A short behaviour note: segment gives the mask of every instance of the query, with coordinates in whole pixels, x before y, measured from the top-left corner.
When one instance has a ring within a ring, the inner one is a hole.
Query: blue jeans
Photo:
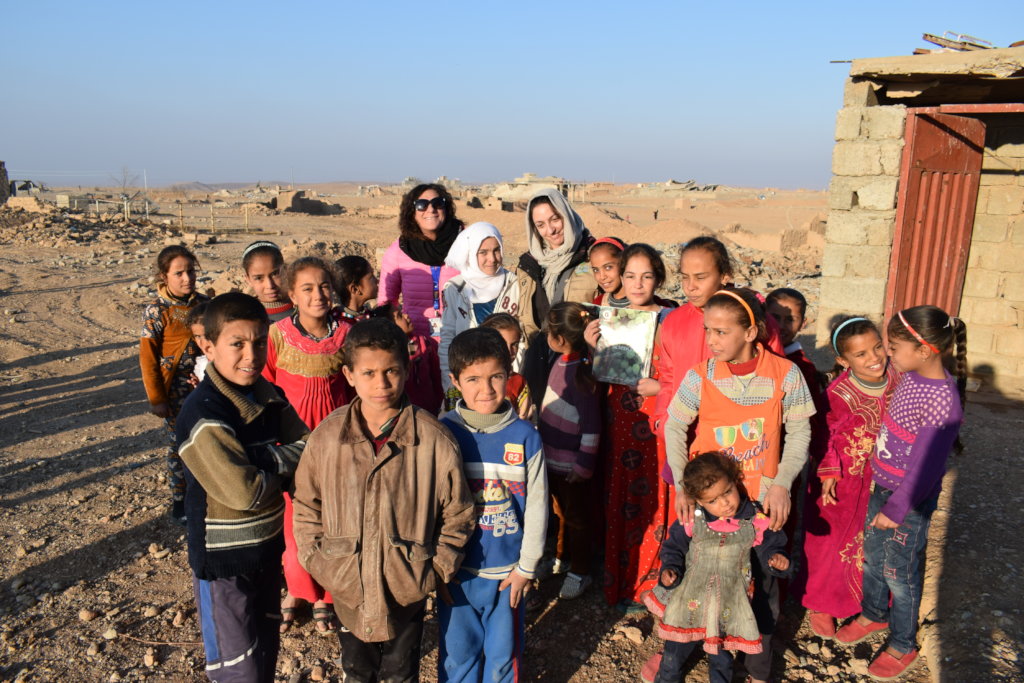
[[[657,677],[657,683],[678,683],[683,681],[683,673],[684,665],[692,652],[698,647],[702,646],[703,641],[694,641],[684,643],[668,640],[664,644],[663,656]],[[709,683],[728,683],[732,680],[733,656],[728,650],[720,649],[718,654],[708,654],[709,662]]]
[[[862,612],[864,617],[875,622],[888,622],[890,629],[889,646],[904,654],[916,649],[916,634],[923,582],[925,547],[932,514],[936,508],[937,498],[928,499],[910,510],[898,528],[893,530],[882,530],[870,526],[871,521],[892,495],[892,491],[876,484],[869,500],[864,537],[864,562]]]

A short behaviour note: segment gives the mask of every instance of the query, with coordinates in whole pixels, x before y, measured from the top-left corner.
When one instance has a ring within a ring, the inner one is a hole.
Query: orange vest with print
[[[759,344],[755,376],[773,379],[774,387],[772,395],[766,402],[752,406],[739,405],[723,394],[711,380],[731,379],[734,383],[741,381],[733,376],[725,363],[715,362],[713,379],[708,371],[711,361],[702,362],[693,368],[702,378],[700,405],[698,411],[696,435],[690,447],[689,455],[691,459],[701,453],[719,451],[738,461],[742,469],[744,487],[751,500],[759,500],[761,477],[773,478],[777,475],[781,452],[783,382],[793,363],[768,351]]]

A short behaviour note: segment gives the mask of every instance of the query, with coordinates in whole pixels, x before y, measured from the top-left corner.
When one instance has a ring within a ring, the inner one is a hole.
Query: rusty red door
[[[886,317],[911,306],[933,303],[952,315],[958,315],[973,229],[985,138],[985,124],[976,118],[909,109],[907,121],[896,222],[886,298]]]

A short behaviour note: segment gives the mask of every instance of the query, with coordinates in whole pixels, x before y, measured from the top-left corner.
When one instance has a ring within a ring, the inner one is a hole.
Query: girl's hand
[[[675,584],[678,579],[678,574],[674,570],[666,568],[661,571],[660,578],[660,582],[663,587],[669,587]]]
[[[586,327],[583,334],[585,342],[591,347],[595,348],[600,337],[600,321],[596,319],[590,322]]]
[[[822,489],[821,500],[823,506],[832,504],[833,505],[837,504],[837,499],[835,495],[835,491],[837,483],[837,478],[832,477],[822,479]]]
[[[770,519],[770,529],[774,531],[780,530],[787,521],[791,506],[790,495],[789,491],[781,485],[772,485],[768,491],[764,503],[764,508]]]
[[[647,397],[656,396],[660,391],[661,386],[659,382],[652,378],[642,378],[637,384],[635,390],[639,395],[646,398]]]
[[[171,410],[168,403],[164,402],[150,406],[150,412],[158,417],[165,419],[171,417]]]
[[[777,553],[769,559],[768,564],[770,567],[778,571],[783,572],[789,568],[790,563],[788,558],[780,553]]]
[[[677,488],[676,492],[675,509],[679,522],[684,525],[692,523],[696,504],[694,499],[689,496],[683,489]]]
[[[515,609],[518,605],[522,596],[529,591],[532,586],[532,581],[521,575],[515,568],[499,585],[499,591],[502,591],[511,586],[510,597],[511,608]]]
[[[187,379],[188,384],[193,388],[195,388],[199,385],[200,381],[198,377],[194,374],[191,374]]]
[[[524,420],[531,421],[534,415],[535,411],[535,407],[532,401],[527,401],[519,410],[519,417]]]
[[[898,528],[900,525],[889,518],[881,512],[878,512],[872,520],[871,526],[883,530],[892,530]]]

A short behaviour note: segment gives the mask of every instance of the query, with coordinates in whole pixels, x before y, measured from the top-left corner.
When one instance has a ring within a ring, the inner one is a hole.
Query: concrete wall
[[[848,80],[844,97],[844,106],[837,114],[828,215],[822,263],[822,277],[816,334],[818,348],[829,354],[831,325],[837,316],[860,314],[880,322],[884,311],[885,294],[895,221],[899,167],[902,154],[906,107],[902,105],[878,106],[871,84]]]
[[[986,146],[972,241],[961,307],[961,317],[968,325],[968,359],[971,372],[987,379],[997,386],[1024,382],[1024,115],[1004,116],[982,117],[986,124]]]

